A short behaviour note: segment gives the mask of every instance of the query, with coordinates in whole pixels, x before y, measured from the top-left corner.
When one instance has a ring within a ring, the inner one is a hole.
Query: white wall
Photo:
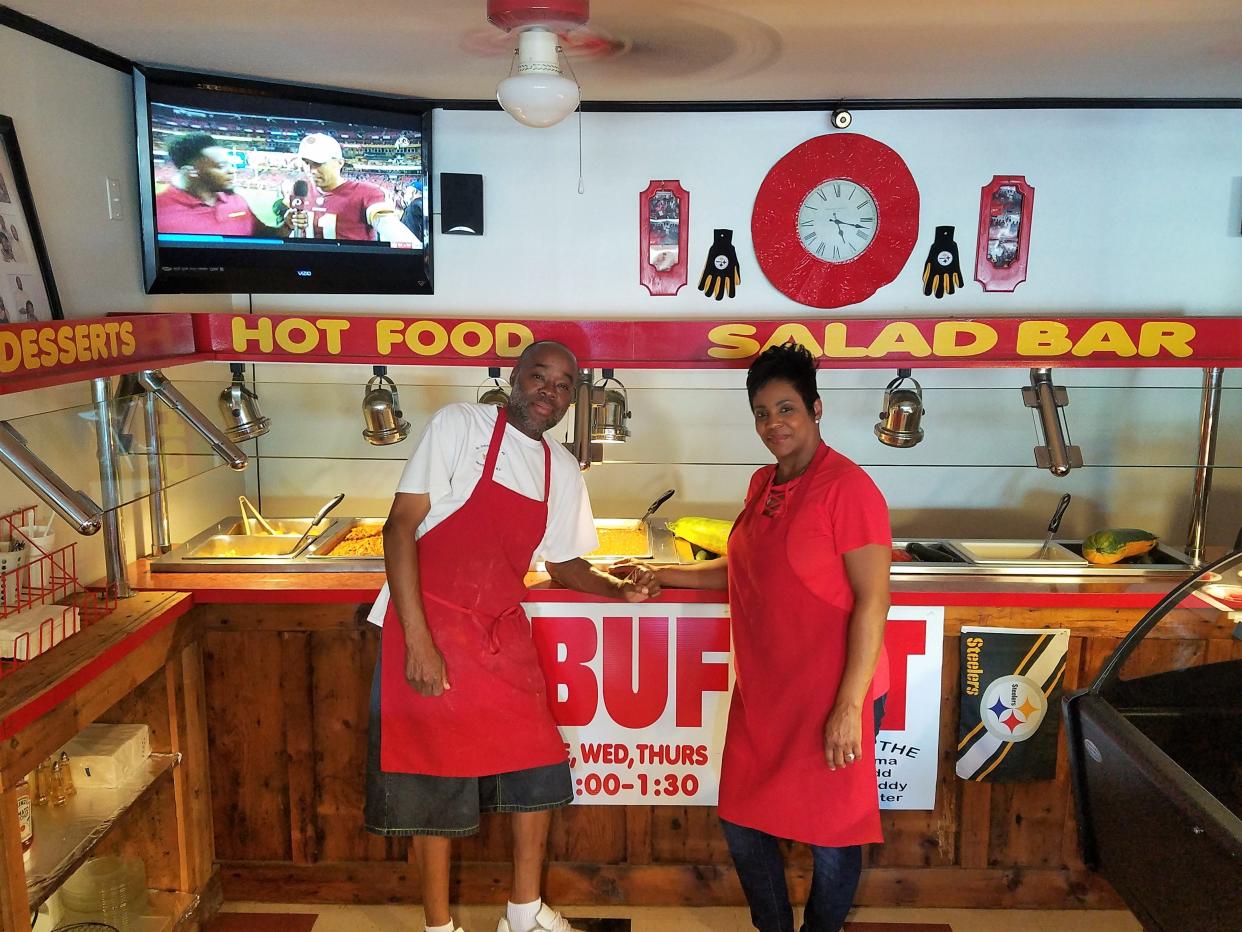
[[[142,287],[137,216],[137,171],[129,77],[4,27],[0,29],[0,113],[13,118],[37,213],[46,242],[63,307],[67,317],[91,317],[113,312],[234,309],[233,296],[146,296]],[[99,501],[99,483],[93,424],[76,416],[90,405],[90,385],[77,384],[0,397],[0,419],[10,420],[55,470]],[[225,468],[206,468],[200,449],[198,458],[172,457],[175,477],[194,476],[173,492],[172,532],[179,537],[190,536],[218,516],[241,487],[243,479]],[[105,570],[100,537],[79,538],[58,520],[58,545],[77,540],[78,577],[86,582],[100,578]],[[131,505],[122,510],[130,556],[146,551],[150,542],[145,506]],[[0,469],[0,513],[38,501],[8,470]],[[108,221],[104,178],[119,179],[126,213],[121,221]],[[124,488],[130,490],[142,474],[141,462],[122,462]],[[216,391],[227,378],[227,367],[212,366],[225,374],[212,380]],[[214,396],[194,400],[214,407]],[[195,366],[182,370],[192,383]],[[48,515],[47,507],[39,503],[40,517]]]
[[[1062,313],[1242,314],[1242,168],[1242,110],[858,112],[853,129],[894,147],[908,163],[922,194],[920,238],[899,278],[866,301],[831,316],[963,316]],[[548,131],[527,130],[500,113],[438,112],[435,119],[434,168],[484,174],[487,236],[438,236],[435,296],[254,296],[255,310],[413,313],[518,317],[824,317],[789,301],[766,282],[753,257],[748,226],[755,190],[771,165],[794,145],[825,130],[824,114],[586,114],[582,119],[584,194],[578,195],[577,118]],[[911,451],[888,451],[870,435],[887,373],[824,372],[826,438],[869,468],[891,501],[899,534],[1034,534],[1063,489],[1076,494],[1065,533],[1082,534],[1106,524],[1143,525],[1177,543],[1184,538],[1196,442],[1197,371],[1059,371],[1058,381],[1071,385],[1070,426],[1090,466],[1060,481],[1030,465],[1035,433],[1017,395],[1024,371],[920,371],[927,394],[927,442]],[[141,285],[132,118],[128,77],[0,27],[0,111],[14,117],[67,315],[142,310],[227,310],[246,307],[249,296],[144,296]],[[305,511],[340,489],[351,495],[342,511],[383,514],[410,443],[380,451],[361,441],[358,405],[367,369],[259,366],[259,387],[276,428],[258,443],[257,467],[242,478],[217,468],[173,490],[174,537],[187,538],[229,508],[244,487],[275,514]],[[600,514],[634,514],[666,486],[680,489],[668,512],[732,515],[751,469],[766,457],[748,426],[740,372],[621,372],[634,391],[635,440],[587,477]],[[1029,279],[1013,294],[985,294],[971,281],[980,189],[994,174],[1024,174],[1036,191]],[[689,284],[675,297],[650,297],[637,281],[637,194],[654,178],[678,178],[691,195]],[[1229,373],[1210,532],[1217,544],[1231,539],[1242,519],[1241,378]],[[471,398],[482,371],[394,368],[416,428],[440,403]],[[921,268],[935,225],[955,224],[967,289],[942,302],[921,295]],[[732,227],[744,278],[737,300],[716,303],[694,289],[714,227]],[[80,385],[0,399],[0,418],[86,403],[89,390]],[[171,371],[208,408],[227,375],[216,365]],[[128,212],[123,221],[107,221],[103,179],[120,178]],[[0,504],[16,504],[29,496],[8,474],[0,475]],[[73,441],[62,455],[81,459],[90,442]]]
[[[127,75],[0,26],[0,113],[12,117],[66,317],[93,317],[116,311],[233,310],[233,296],[145,295],[143,291],[138,225],[137,163],[131,81]],[[123,220],[108,220],[105,179],[109,177],[119,180],[124,210]]]
[[[1242,165],[1241,110],[858,111],[852,130],[885,142],[905,159],[919,187],[922,201],[919,239],[899,278],[860,304],[833,312],[833,316],[990,315],[1061,312],[1242,313]],[[791,302],[765,280],[751,249],[750,220],[755,193],[770,167],[795,145],[827,130],[822,113],[714,114],[586,114],[582,117],[585,194],[577,194],[577,116],[545,131],[523,127],[500,112],[437,112],[432,157],[435,170],[483,174],[486,236],[440,236],[435,242],[436,295],[427,297],[261,296],[257,310],[390,310],[499,316],[648,317],[793,317],[823,314]],[[985,293],[972,281],[981,188],[997,174],[1023,174],[1035,189],[1028,281],[1011,294]],[[637,195],[654,179],[678,179],[690,194],[689,284],[675,297],[650,297],[637,281]],[[743,279],[737,299],[716,303],[694,289],[715,227],[732,228]],[[937,225],[954,225],[967,288],[941,301],[922,295],[921,270]]]

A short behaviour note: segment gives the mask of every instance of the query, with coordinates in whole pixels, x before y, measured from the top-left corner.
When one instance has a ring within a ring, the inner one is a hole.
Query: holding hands
[[[660,595],[661,589],[656,568],[648,564],[628,559],[612,564],[608,570],[611,575],[622,580],[621,591],[623,599],[628,602],[638,602]]]

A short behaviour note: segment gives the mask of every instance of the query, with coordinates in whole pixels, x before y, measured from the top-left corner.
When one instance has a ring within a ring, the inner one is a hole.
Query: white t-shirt
[[[499,409],[491,404],[455,403],[440,410],[431,418],[406,466],[397,487],[396,493],[428,493],[432,507],[415,535],[419,538],[459,509],[472,494],[482,473]],[[558,442],[548,441],[551,454],[551,473],[546,530],[534,554],[547,562],[564,562],[582,556],[599,546],[586,486],[575,458]],[[544,487],[544,445],[507,423],[493,477],[500,485],[533,499],[542,500]],[[386,582],[367,619],[381,626],[389,603],[389,588]]]

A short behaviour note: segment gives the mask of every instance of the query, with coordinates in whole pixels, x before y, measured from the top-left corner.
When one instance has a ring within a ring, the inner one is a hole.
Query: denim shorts
[[[431,835],[453,837],[478,833],[481,812],[531,812],[563,807],[573,800],[573,784],[568,762],[479,777],[456,777],[384,772],[380,768],[380,663],[377,659],[371,693],[364,821],[367,832],[385,836]]]

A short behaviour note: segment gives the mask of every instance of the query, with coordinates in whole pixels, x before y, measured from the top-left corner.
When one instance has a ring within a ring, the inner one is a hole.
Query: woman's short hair
[[[792,342],[771,346],[757,357],[749,368],[746,383],[748,399],[752,405],[757,392],[773,380],[782,380],[791,384],[802,399],[808,411],[812,411],[814,402],[819,396],[816,384],[817,361],[803,345]]]

